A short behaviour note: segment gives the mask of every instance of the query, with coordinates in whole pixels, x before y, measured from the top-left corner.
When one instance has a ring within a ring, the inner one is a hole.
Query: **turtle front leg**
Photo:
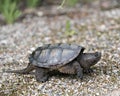
[[[49,77],[47,73],[47,69],[40,68],[36,68],[35,75],[37,82],[42,82],[42,83],[47,81]]]
[[[81,79],[83,79],[83,69],[77,61],[76,61],[72,63],[74,64],[73,65],[77,73],[77,76]]]

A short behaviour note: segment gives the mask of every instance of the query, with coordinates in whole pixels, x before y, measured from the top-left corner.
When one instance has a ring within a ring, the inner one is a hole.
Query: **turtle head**
[[[84,53],[80,55],[79,62],[81,66],[81,67],[87,69],[96,64],[101,58],[101,53],[100,52],[96,52],[94,53]]]

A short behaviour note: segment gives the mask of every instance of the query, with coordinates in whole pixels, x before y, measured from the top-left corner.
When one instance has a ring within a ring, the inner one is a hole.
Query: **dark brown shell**
[[[55,67],[56,65],[56,67],[60,66],[59,67],[64,65],[70,62],[76,58],[79,54],[79,53],[84,51],[85,48],[74,44],[68,44],[61,43],[57,44],[53,44],[55,45],[47,44],[41,47],[39,47],[34,51],[33,52],[30,56],[29,59],[30,63],[36,66],[41,67],[48,68]]]

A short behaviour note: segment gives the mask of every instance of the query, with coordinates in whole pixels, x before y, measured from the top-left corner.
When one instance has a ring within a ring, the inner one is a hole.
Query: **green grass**
[[[31,8],[37,7],[39,5],[40,1],[41,0],[27,0],[27,6]]]
[[[75,31],[71,29],[70,21],[68,19],[66,22],[65,31],[65,35],[68,36],[72,36],[77,33]]]
[[[75,6],[77,4],[79,0],[66,0],[66,4],[69,6]]]
[[[18,18],[19,18],[19,17],[21,14],[20,10],[17,8],[17,1],[13,0],[15,1],[9,0],[0,0],[1,4],[0,2],[0,11],[4,17],[7,24],[11,24],[12,23]]]
[[[58,7],[61,8],[65,5],[71,6],[72,7],[76,5],[77,4],[79,0],[64,0],[60,3],[62,4]]]

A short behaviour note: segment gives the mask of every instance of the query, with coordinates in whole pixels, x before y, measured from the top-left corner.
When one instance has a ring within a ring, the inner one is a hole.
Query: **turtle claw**
[[[85,71],[83,72],[88,74],[93,72],[93,70],[91,69],[90,69],[83,70]]]
[[[43,83],[47,81],[48,79],[48,77],[46,76],[38,79],[37,77],[36,80],[38,82],[39,82]]]
[[[88,70],[90,74],[91,73],[93,72],[93,69],[90,69]]]
[[[79,75],[78,78],[80,78],[82,81],[83,77],[83,73],[82,75]]]

